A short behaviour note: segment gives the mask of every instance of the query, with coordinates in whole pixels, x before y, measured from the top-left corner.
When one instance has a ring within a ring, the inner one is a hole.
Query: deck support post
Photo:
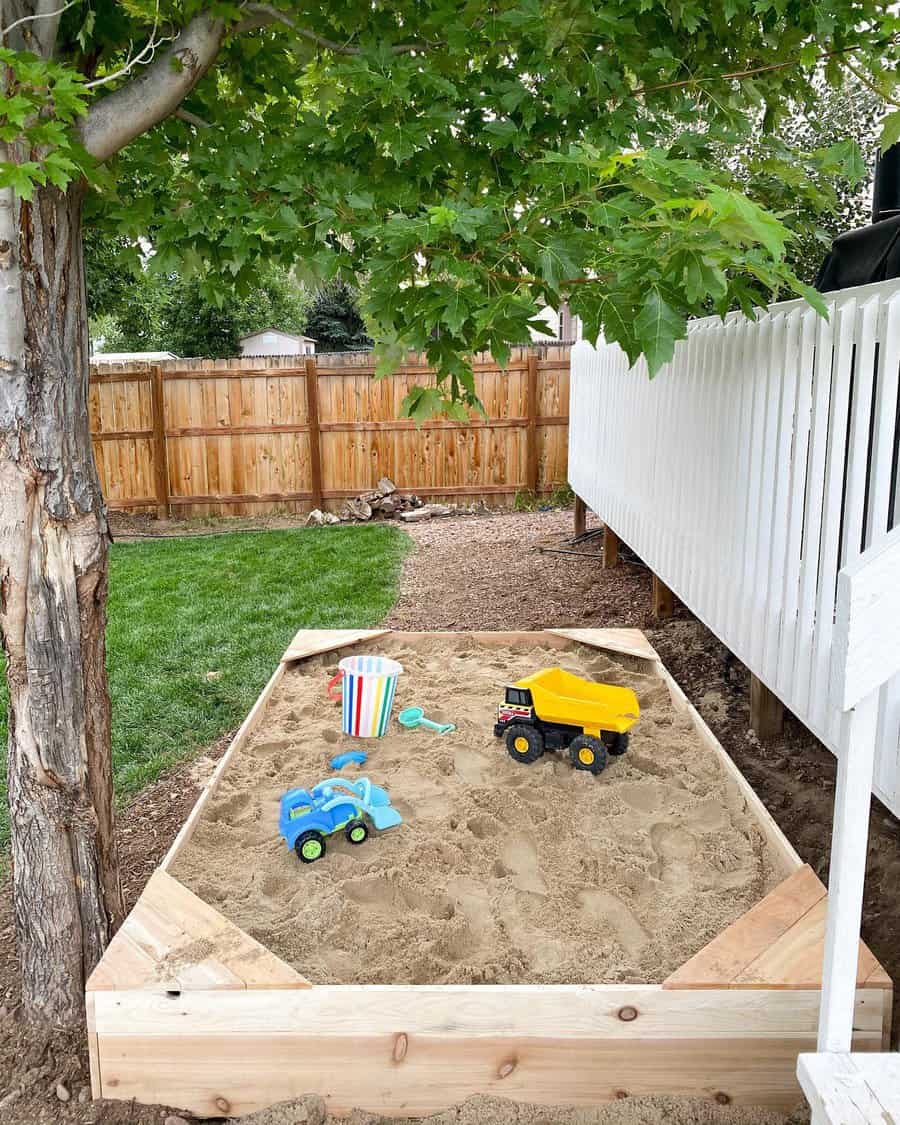
[[[584,534],[586,527],[586,518],[587,508],[584,500],[576,494],[574,504],[574,537],[576,538]]]
[[[853,1033],[858,951],[861,923],[878,716],[878,693],[876,689],[843,717],[835,794],[822,990],[818,1039],[818,1051],[850,1052]]]
[[[607,525],[604,526],[603,547],[603,569],[613,569],[618,565],[619,557],[619,539],[615,532]]]
[[[674,593],[654,572],[652,576],[651,598],[652,602],[652,615],[658,620],[665,620],[671,618],[674,612]]]
[[[759,739],[763,741],[779,736],[783,731],[785,707],[782,703],[759,678],[751,673],[750,698],[750,726]]]

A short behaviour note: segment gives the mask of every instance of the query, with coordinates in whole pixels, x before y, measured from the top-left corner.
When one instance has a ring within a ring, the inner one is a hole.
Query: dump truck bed
[[[624,733],[639,719],[639,706],[637,698],[632,689],[588,681],[557,667],[542,670],[516,682],[515,687],[530,690],[536,717],[546,722],[582,727],[587,734],[599,735],[602,730]]]

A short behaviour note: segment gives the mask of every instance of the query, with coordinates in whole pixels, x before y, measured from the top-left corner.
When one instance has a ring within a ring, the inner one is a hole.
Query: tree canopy
[[[142,269],[133,275],[106,243],[91,239],[86,247],[87,290],[92,293],[92,338],[103,337],[105,351],[171,351],[182,357],[226,358],[240,354],[239,338],[269,325],[300,334],[306,330],[310,298],[286,269],[271,266],[261,270],[251,284],[240,292],[225,286],[210,299],[197,276],[187,277]]]
[[[900,22],[874,0],[727,0],[715,6],[700,0],[499,0],[491,5],[430,0],[383,5],[340,0],[326,8],[305,3],[71,0],[62,13],[54,60],[36,58],[46,25],[31,2],[29,23],[8,25],[2,54],[8,89],[0,131],[10,157],[0,167],[0,180],[27,200],[37,182],[65,184],[82,173],[94,184],[93,220],[121,237],[153,239],[157,271],[196,274],[209,294],[221,288],[223,277],[245,283],[263,264],[300,262],[309,282],[354,281],[366,271],[366,316],[386,368],[409,346],[426,351],[439,370],[439,386],[414,390],[406,409],[414,418],[476,401],[466,353],[487,348],[502,362],[511,344],[525,341],[537,304],[567,301],[590,337],[601,331],[655,371],[669,358],[689,316],[710,306],[722,311],[786,292],[811,295],[787,264],[785,247],[807,216],[830,204],[835,182],[860,178],[863,168],[856,143],[848,139],[803,153],[779,135],[790,105],[813,110],[821,81],[837,83],[847,68],[891,101]],[[741,147],[759,128],[742,172],[715,160],[715,146]],[[887,141],[900,134],[900,109],[884,122]]]

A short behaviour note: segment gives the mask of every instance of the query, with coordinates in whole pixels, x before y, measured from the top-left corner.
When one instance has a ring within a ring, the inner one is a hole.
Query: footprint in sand
[[[209,819],[215,822],[223,822],[234,825],[239,824],[247,820],[254,812],[253,804],[245,793],[239,793],[229,797],[215,802],[209,814]]]
[[[649,941],[649,935],[625,903],[612,893],[597,889],[588,889],[578,892],[579,909],[589,923],[599,923],[606,922],[611,926],[623,948],[632,956],[639,956]]]
[[[470,833],[479,839],[485,839],[497,835],[501,829],[500,826],[495,819],[489,816],[475,816],[467,819],[466,826]]]
[[[630,766],[644,774],[666,779],[671,785],[672,781],[671,766],[663,762],[656,761],[649,753],[645,753],[631,749],[628,754],[626,760]]]
[[[456,912],[464,917],[473,940],[478,940],[491,927],[491,913],[489,893],[486,885],[478,880],[459,877],[448,882],[447,890]]]
[[[481,785],[493,774],[490,763],[481,755],[474,751],[463,748],[455,750],[454,757],[454,769],[464,783],[471,785]]]
[[[546,885],[540,873],[538,852],[533,840],[524,834],[520,834],[507,839],[500,852],[500,862],[503,872],[513,876],[512,880],[513,886],[520,890],[538,894],[546,894]]]
[[[650,872],[662,881],[682,883],[686,874],[690,872],[690,863],[697,850],[697,840],[685,827],[658,822],[650,827],[650,844],[658,857]]]
[[[536,900],[528,894],[513,891],[502,896],[498,903],[498,912],[503,926],[512,942],[526,954],[530,970],[536,973],[553,972],[571,956],[570,943],[564,938],[552,936],[546,932],[544,923],[538,917],[532,922]]]
[[[394,915],[411,910],[423,913],[435,919],[447,919],[454,915],[454,905],[447,896],[426,894],[411,888],[398,887],[392,880],[381,876],[372,876],[344,882],[341,889],[348,899],[374,912]]]
[[[367,908],[377,913],[394,913],[396,906],[396,888],[385,878],[378,875],[345,882],[341,888],[342,892],[350,901]]]
[[[726,823],[726,810],[720,801],[715,799],[708,799],[702,801],[687,813],[686,819],[689,824],[701,831],[714,831],[724,828]]]
[[[272,757],[277,755],[288,748],[290,743],[286,740],[263,742],[254,746],[253,751],[255,756],[260,757]]]
[[[659,807],[661,796],[659,787],[654,781],[628,781],[616,786],[615,791],[627,805],[639,812],[652,813]]]

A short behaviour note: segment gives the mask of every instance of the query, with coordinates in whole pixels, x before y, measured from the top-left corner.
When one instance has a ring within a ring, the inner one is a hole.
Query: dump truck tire
[[[626,733],[611,733],[608,738],[604,738],[604,742],[607,752],[611,755],[616,756],[620,756],[627,751],[629,743],[629,735]]]
[[[584,735],[576,737],[571,743],[569,749],[570,758],[575,769],[587,771],[598,775],[607,765],[607,750],[600,739]]]
[[[324,835],[315,830],[310,830],[301,834],[297,839],[294,846],[299,859],[305,863],[313,863],[325,855],[326,847]]]
[[[368,827],[365,821],[361,819],[354,819],[347,824],[345,830],[345,835],[348,842],[354,845],[359,845],[366,841],[369,834]]]
[[[533,727],[524,725],[513,725],[506,730],[506,743],[509,754],[515,760],[521,763],[531,764],[543,755],[545,748],[543,736],[540,731]]]

